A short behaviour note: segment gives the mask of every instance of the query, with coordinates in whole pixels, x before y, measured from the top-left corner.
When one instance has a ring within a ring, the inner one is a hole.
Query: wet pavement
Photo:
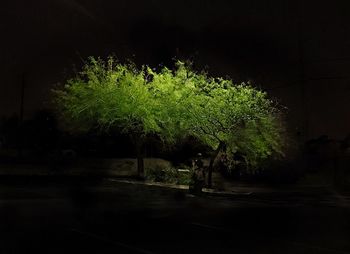
[[[330,189],[313,188],[307,190],[287,191],[272,190],[248,195],[216,196],[205,195],[201,197],[192,196],[181,190],[118,182],[102,179],[84,179],[78,177],[66,179],[45,178],[25,179],[0,179],[0,253],[177,253],[350,253],[350,212],[348,195],[338,193]]]

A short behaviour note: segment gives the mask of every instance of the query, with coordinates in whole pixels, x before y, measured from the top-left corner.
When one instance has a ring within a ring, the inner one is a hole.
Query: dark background
[[[161,63],[171,66],[174,57],[193,60],[197,69],[207,68],[210,74],[217,76],[229,76],[237,82],[250,81],[265,90],[288,108],[287,114],[292,136],[301,143],[325,134],[331,139],[339,141],[350,133],[350,97],[349,76],[350,54],[350,28],[349,1],[301,0],[190,0],[169,1],[159,0],[0,0],[0,236],[0,253],[223,253],[349,253],[350,218],[349,214],[350,200],[349,184],[350,142],[329,142],[326,137],[309,143],[302,161],[291,163],[269,165],[269,171],[255,182],[245,178],[226,186],[227,196],[220,191],[196,197],[187,194],[187,190],[141,185],[113,179],[107,174],[121,170],[114,157],[131,157],[133,145],[117,135],[112,140],[110,135],[72,136],[57,132],[55,121],[39,111],[50,107],[50,89],[58,82],[63,82],[74,73],[73,66],[79,69],[88,56],[107,56],[114,53],[122,60],[130,58],[138,64],[156,66]],[[154,156],[157,145],[147,142],[148,157],[170,158]],[[177,150],[187,155],[193,150],[193,146],[184,146]],[[230,183],[222,178],[213,178],[214,183]],[[182,154],[172,153],[178,160]],[[99,154],[103,159],[89,157]],[[273,185],[259,185],[262,181]],[[7,122],[1,120],[11,117]]]
[[[197,69],[208,68],[209,74],[223,76],[228,75],[237,82],[250,81],[266,90],[288,108],[288,117],[292,134],[303,141],[325,134],[334,139],[341,139],[350,133],[350,95],[349,78],[350,50],[350,26],[349,5],[347,1],[237,0],[232,1],[186,0],[173,1],[155,0],[144,1],[128,0],[38,0],[34,1],[18,0],[1,1],[0,21],[1,25],[0,108],[0,116],[20,115],[21,89],[24,84],[24,119],[32,117],[38,110],[50,107],[50,90],[55,83],[62,82],[72,74],[73,65],[79,68],[88,56],[105,56],[115,53],[121,61],[129,57],[138,64],[149,64],[153,66],[161,63],[171,66],[174,57],[193,60]]]

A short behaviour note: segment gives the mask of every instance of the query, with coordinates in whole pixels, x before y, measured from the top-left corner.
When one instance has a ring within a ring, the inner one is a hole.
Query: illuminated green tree
[[[221,81],[216,88],[213,88],[202,96],[199,103],[195,104],[198,107],[192,107],[193,113],[193,120],[192,124],[194,133],[214,149],[210,162],[208,176],[208,184],[211,185],[211,176],[214,162],[219,152],[225,147],[232,156],[237,150],[246,155],[246,160],[253,169],[262,159],[268,158],[274,152],[281,153],[283,143],[277,113],[271,101],[266,98],[266,94],[251,87],[243,84],[243,85],[234,86],[230,81]]]
[[[204,74],[195,73],[185,64],[178,61],[176,71],[171,71],[165,68],[160,73],[153,73],[153,78],[152,86],[162,98],[163,106],[160,107],[169,119],[164,125],[164,129],[168,132],[166,137],[180,137],[186,135],[191,135],[196,137],[204,143],[210,146],[213,150],[210,160],[208,176],[208,185],[211,186],[211,180],[214,162],[221,150],[225,148],[229,154],[239,151],[245,154],[247,162],[252,169],[256,168],[261,161],[275,154],[283,155],[283,126],[280,121],[279,112],[274,102],[268,99],[265,93],[245,84],[236,85],[230,80],[219,78],[211,78]]]
[[[118,64],[111,58],[106,62],[99,59],[90,58],[82,72],[74,78],[68,81],[64,87],[55,91],[55,101],[64,119],[72,125],[85,129],[96,128],[108,129],[112,127],[131,136],[137,149],[138,167],[139,176],[143,176],[143,165],[142,146],[146,136],[150,134],[157,134],[165,143],[172,143],[187,136],[194,136],[213,149],[209,167],[208,184],[211,185],[211,176],[215,159],[224,147],[232,154],[236,151],[240,151],[244,153],[250,165],[254,167],[262,160],[269,157],[274,153],[281,154],[283,149],[282,127],[279,120],[279,112],[273,102],[267,98],[265,93],[245,84],[237,85],[230,80],[219,78],[212,78],[203,73],[197,73],[181,62],[177,62],[175,70],[170,70],[165,67],[158,71],[154,71],[148,67],[143,67],[139,70],[132,64]]]
[[[65,121],[72,127],[79,127],[80,129],[87,130],[93,128],[99,128],[103,130],[113,129],[129,135],[136,146],[139,176],[143,177],[144,172],[144,168],[142,148],[145,138],[148,134],[159,132],[160,128],[157,123],[157,109],[148,85],[147,84],[147,75],[143,70],[139,71],[133,64],[118,64],[111,57],[106,63],[100,59],[90,58],[88,63],[84,67],[82,72],[72,79],[67,81],[66,85],[62,88],[54,91],[55,97],[55,102]]]

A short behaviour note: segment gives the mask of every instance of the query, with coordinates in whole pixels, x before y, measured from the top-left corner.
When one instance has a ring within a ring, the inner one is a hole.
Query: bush
[[[189,185],[191,180],[191,171],[189,168],[188,171],[179,171],[178,169],[174,168],[165,168],[155,167],[153,168],[146,168],[145,172],[146,178],[147,179],[154,182],[158,182],[176,184],[180,184]]]

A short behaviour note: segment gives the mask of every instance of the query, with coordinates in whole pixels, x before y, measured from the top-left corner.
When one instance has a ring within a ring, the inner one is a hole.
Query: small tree
[[[164,142],[172,143],[186,136],[194,136],[213,149],[209,167],[208,182],[210,187],[214,162],[220,151],[225,147],[232,153],[239,150],[245,153],[251,166],[254,167],[263,159],[274,153],[282,154],[283,142],[281,131],[282,127],[279,123],[279,112],[273,101],[269,100],[266,93],[245,84],[235,85],[231,80],[209,77],[204,73],[196,73],[183,63],[178,61],[174,71],[164,68],[157,72],[145,66],[139,71],[134,64],[118,64],[110,57],[106,63],[100,59],[91,58],[80,73],[74,78],[68,81],[64,87],[55,91],[55,101],[65,119],[74,126],[78,126],[86,130],[92,128],[108,129],[112,127],[123,133],[130,135],[136,146],[138,163],[138,172],[141,177],[144,173],[142,147],[146,136],[150,134],[157,134]]]
[[[112,57],[106,62],[100,59],[96,59],[91,57],[80,73],[72,79],[68,80],[66,84],[63,88],[54,90],[55,97],[55,103],[62,114],[64,120],[74,127],[79,126],[79,128],[85,130],[93,128],[97,128],[105,130],[112,128],[129,135],[133,141],[137,150],[138,172],[139,176],[143,177],[144,173],[144,167],[142,147],[147,134],[159,132],[160,128],[157,124],[156,117],[156,105],[149,88],[144,70],[138,71],[134,64],[117,64]]]
[[[245,84],[236,85],[230,80],[219,78],[210,78],[205,73],[199,74],[194,72],[184,64],[178,61],[176,71],[171,71],[165,68],[157,74],[153,73],[154,77],[152,86],[162,98],[163,106],[160,107],[168,118],[162,129],[168,132],[168,137],[180,137],[186,135],[191,135],[196,137],[204,143],[212,147],[213,152],[209,162],[208,183],[210,187],[214,162],[221,150],[225,147],[232,154],[238,150],[246,154],[247,160],[252,169],[261,161],[274,153],[283,155],[283,138],[282,133],[283,127],[279,118],[279,112],[274,102],[268,99],[265,93]]]

